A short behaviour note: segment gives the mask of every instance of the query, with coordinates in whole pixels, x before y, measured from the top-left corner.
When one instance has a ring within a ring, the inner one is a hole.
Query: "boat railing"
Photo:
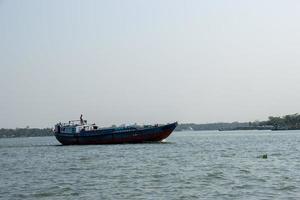
[[[87,120],[84,120],[82,125],[81,123],[81,120],[71,120],[65,123],[60,123],[61,126],[69,126],[84,125],[88,125],[87,122]]]

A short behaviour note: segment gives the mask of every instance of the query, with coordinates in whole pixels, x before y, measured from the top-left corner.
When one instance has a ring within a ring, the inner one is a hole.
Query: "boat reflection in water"
[[[169,124],[163,125],[132,126],[111,128],[99,128],[94,124],[89,124],[81,119],[82,120],[73,120],[66,123],[59,123],[55,125],[54,135],[59,142],[64,145],[77,145],[100,144],[111,144],[132,143],[155,142],[159,142],[163,140],[169,136],[177,126],[177,122]]]

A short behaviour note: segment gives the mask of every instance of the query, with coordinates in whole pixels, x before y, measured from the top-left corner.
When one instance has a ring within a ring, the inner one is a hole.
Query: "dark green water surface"
[[[164,143],[109,145],[75,146],[61,146],[54,137],[18,138],[0,139],[0,199],[73,199],[183,199],[300,199],[300,131],[275,132],[267,131],[203,132],[174,132]],[[262,154],[267,154],[267,159],[262,158]]]

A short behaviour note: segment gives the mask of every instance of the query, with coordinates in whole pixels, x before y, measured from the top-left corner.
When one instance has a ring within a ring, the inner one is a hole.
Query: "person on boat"
[[[81,113],[80,120],[80,124],[83,125],[84,124],[83,115]]]

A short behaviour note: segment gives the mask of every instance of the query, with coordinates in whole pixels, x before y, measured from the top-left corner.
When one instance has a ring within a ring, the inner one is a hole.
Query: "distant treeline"
[[[212,130],[233,130],[237,128],[247,127],[249,126],[249,122],[234,122],[230,123],[210,123],[204,124],[186,123],[180,124],[176,127],[175,131],[193,131]]]
[[[19,137],[29,137],[46,136],[53,136],[53,132],[52,129],[48,128],[43,129],[33,128],[25,128],[7,129],[2,129],[4,128],[0,129],[0,138],[4,138]]]
[[[298,113],[294,114],[286,115],[282,117],[275,117],[271,116],[270,115],[269,120],[261,122],[260,121],[260,125],[271,125],[273,126],[273,130],[299,130],[300,128],[300,115]]]
[[[300,116],[297,112],[296,114],[284,115],[286,116],[279,117],[275,117],[271,116],[265,121],[243,122],[244,123],[239,122],[227,123],[219,123],[199,124],[189,123],[183,124],[179,124],[175,131],[177,131],[196,130],[194,131],[207,130],[300,130]]]
[[[221,123],[209,123],[205,124],[185,123],[179,124],[175,130],[176,131],[191,131],[214,130],[262,130],[266,129],[275,130],[296,130],[300,129],[300,116],[297,112],[296,114],[287,115],[280,117],[276,117],[270,116],[267,121],[243,122]],[[0,138],[17,137],[24,137],[47,136],[53,136],[53,131],[49,128],[42,129],[34,128],[28,128],[6,129],[1,128],[0,131]]]

